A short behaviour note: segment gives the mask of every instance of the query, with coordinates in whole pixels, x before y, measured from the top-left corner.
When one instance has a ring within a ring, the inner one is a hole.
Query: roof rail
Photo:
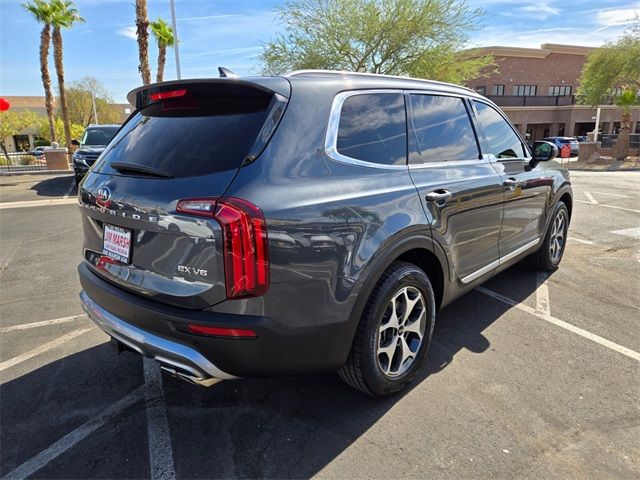
[[[350,75],[374,77],[415,81],[429,83],[433,83],[450,86],[454,86],[474,93],[478,93],[476,91],[468,87],[434,80],[414,78],[414,77],[392,75],[364,72],[359,72],[331,70],[313,69],[304,69],[290,72],[283,75],[285,77],[291,77],[317,74],[338,75]]]

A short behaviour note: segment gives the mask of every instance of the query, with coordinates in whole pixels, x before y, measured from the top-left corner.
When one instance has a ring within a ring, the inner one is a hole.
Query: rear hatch
[[[202,309],[225,300],[229,296],[228,277],[225,283],[225,238],[224,221],[214,219],[213,213],[220,205],[222,197],[241,166],[256,159],[269,141],[285,110],[290,86],[284,78],[260,78],[255,80],[221,79],[170,82],[146,87],[133,91],[128,99],[136,105],[136,111],[113,139],[82,183],[79,194],[84,233],[84,258],[94,273],[131,292],[169,304],[187,308]],[[241,202],[222,213],[232,219],[235,211],[254,211]],[[249,220],[248,228],[260,229]]]

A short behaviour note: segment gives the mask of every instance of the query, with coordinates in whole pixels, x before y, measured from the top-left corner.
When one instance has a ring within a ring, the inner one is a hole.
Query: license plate
[[[103,239],[103,254],[128,265],[131,248],[131,230],[105,224],[104,226]]]

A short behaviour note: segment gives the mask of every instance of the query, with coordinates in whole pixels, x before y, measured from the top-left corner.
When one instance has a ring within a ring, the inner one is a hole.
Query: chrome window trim
[[[337,151],[337,139],[342,107],[346,99],[358,95],[388,93],[393,93],[403,95],[404,91],[400,89],[366,89],[362,90],[353,90],[340,92],[334,97],[331,109],[325,140],[325,152],[328,157],[339,162],[371,168],[392,170],[407,169],[406,160],[405,156],[405,164],[401,165],[389,165],[366,161],[350,157],[342,154]],[[406,121],[406,108],[405,110],[405,123]]]
[[[460,282],[467,284],[480,277],[521,254],[538,245],[542,237],[538,237],[530,242],[505,255],[476,271],[462,278]]]

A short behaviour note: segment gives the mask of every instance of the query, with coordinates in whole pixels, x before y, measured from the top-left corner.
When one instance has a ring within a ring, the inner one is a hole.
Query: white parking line
[[[585,244],[592,245],[594,244],[594,242],[587,240],[580,239],[573,237],[568,237],[568,240],[573,241],[574,241]]]
[[[4,271],[9,265],[16,253],[22,244],[22,242],[19,242],[14,248],[10,254],[0,268],[0,272]]]
[[[540,314],[546,316],[550,316],[550,306],[549,293],[547,281],[548,277],[546,273],[542,272],[537,272],[537,276],[536,303],[536,311]]]
[[[591,204],[598,204],[598,201],[594,198],[590,192],[586,191],[583,191],[584,195],[587,197]]]
[[[5,209],[37,207],[47,206],[62,205],[77,204],[78,200],[75,198],[58,198],[54,199],[29,201],[1,202],[0,205],[0,210]]]
[[[36,356],[41,354],[46,351],[61,345],[79,336],[92,330],[92,328],[85,328],[76,330],[55,339],[27,352],[0,363],[0,372]]]
[[[615,343],[606,339],[549,315],[545,315],[540,313],[535,309],[492,291],[482,287],[477,287],[476,290],[497,300],[531,314],[541,319],[565,329],[608,348],[640,362],[640,353]]]
[[[623,198],[629,198],[626,195],[614,194],[606,192],[593,191],[593,193],[609,196]]]
[[[65,199],[69,198],[70,195],[75,185],[75,177],[74,180],[73,178],[69,187],[65,193],[63,197]]]
[[[16,325],[5,327],[0,328],[0,333],[5,333],[18,330],[22,330],[57,324],[71,322],[87,316],[83,313],[82,315],[78,315],[53,319],[25,324]]]
[[[36,455],[4,476],[3,479],[20,480],[28,478],[51,461],[67,451],[117,415],[123,410],[131,406],[143,398],[142,387],[140,387],[119,401],[92,418],[51,445],[46,449]]]
[[[629,208],[611,205],[603,204],[596,204],[601,207],[606,207],[616,209],[633,212],[636,213],[640,213],[640,210],[631,209]],[[593,204],[590,202],[578,199],[573,200],[580,203]]]
[[[160,368],[156,362],[144,357],[143,364],[145,383],[145,396],[147,403],[146,409],[147,417],[148,445],[150,468],[150,479],[155,480],[172,480],[176,478],[170,434]]]
[[[618,235],[625,236],[633,238],[640,239],[640,227],[635,227],[631,228],[611,231],[610,233]]]

